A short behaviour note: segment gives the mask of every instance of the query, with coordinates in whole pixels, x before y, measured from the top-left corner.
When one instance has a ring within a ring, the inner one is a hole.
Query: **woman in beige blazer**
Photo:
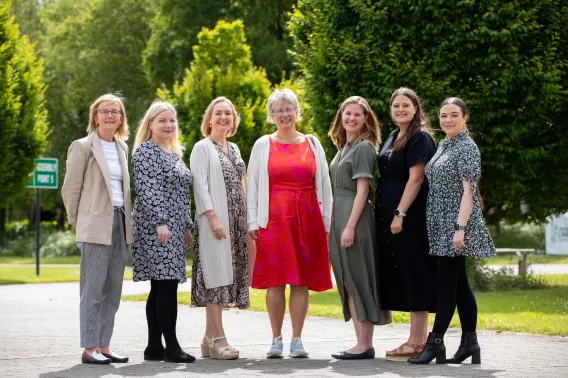
[[[129,175],[127,162],[128,152],[125,142],[128,136],[127,120],[122,100],[115,95],[107,94],[98,98],[90,107],[90,118],[87,137],[73,141],[68,151],[65,180],[62,189],[62,195],[69,222],[76,230],[76,242],[81,251],[80,278],[80,325],[81,345],[84,349],[82,356],[82,363],[107,364],[111,362],[127,362],[129,358],[121,356],[110,349],[109,345],[113,330],[115,314],[119,307],[126,259],[127,244],[132,243],[131,203]]]
[[[231,101],[224,97],[218,97],[211,102],[204,114],[201,129],[202,134],[205,138],[194,145],[190,158],[190,167],[194,177],[194,195],[196,203],[196,219],[192,274],[192,306],[206,307],[206,322],[205,333],[201,346],[202,356],[214,359],[230,360],[239,358],[239,351],[229,345],[226,339],[222,321],[222,308],[227,305],[245,309],[250,306],[249,293],[249,260],[247,248],[247,226],[243,185],[245,174],[245,165],[237,145],[227,141],[227,137],[233,136],[238,128],[240,119]]]

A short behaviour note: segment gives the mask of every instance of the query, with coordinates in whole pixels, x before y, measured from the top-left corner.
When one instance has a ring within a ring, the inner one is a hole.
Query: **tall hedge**
[[[45,147],[47,134],[46,111],[44,105],[44,99],[43,62],[36,58],[33,46],[26,36],[19,37],[18,28],[10,14],[11,0],[0,1],[0,150],[1,154],[0,177],[0,209],[4,208],[13,198],[24,190],[30,174],[34,169],[33,159],[39,157]]]
[[[338,106],[346,96],[361,95],[367,98],[384,123],[383,136],[395,127],[391,121],[388,101],[391,93],[401,85],[415,89],[423,99],[435,126],[439,127],[436,112],[441,101],[448,96],[459,96],[465,100],[471,111],[469,127],[482,152],[482,170],[481,191],[485,199],[489,221],[494,224],[498,219],[543,221],[547,215],[568,211],[568,140],[566,136],[568,117],[568,3],[561,0],[512,0],[451,1],[441,0],[380,0],[300,0],[292,16],[290,26],[295,42],[295,57],[305,78],[307,95],[313,109],[314,123],[321,133],[327,130]]]

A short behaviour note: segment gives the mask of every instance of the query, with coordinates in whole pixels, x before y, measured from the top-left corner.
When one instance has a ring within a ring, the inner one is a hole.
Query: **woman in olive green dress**
[[[391,323],[391,314],[387,311],[381,311],[378,292],[377,259],[375,252],[375,228],[372,204],[368,200],[376,167],[376,154],[380,137],[379,124],[376,116],[365,99],[357,95],[345,100],[338,111],[332,126],[328,134],[339,150],[331,165],[331,176],[335,191],[329,245],[330,257],[342,303],[345,321],[353,320],[357,341],[357,345],[350,349],[331,355],[338,359],[367,359],[374,358],[375,354],[372,344],[374,325],[382,325]]]

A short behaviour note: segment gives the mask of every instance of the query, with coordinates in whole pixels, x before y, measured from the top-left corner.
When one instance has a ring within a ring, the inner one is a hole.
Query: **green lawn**
[[[0,285],[13,284],[36,283],[72,282],[78,282],[80,277],[79,264],[64,266],[60,266],[40,265],[40,277],[36,276],[36,270],[35,265],[31,265],[24,261],[23,263],[29,265],[8,265],[0,266]],[[125,270],[124,279],[132,280],[132,268],[127,266]],[[191,260],[188,261],[187,277],[191,277]],[[62,262],[56,262],[59,264]]]
[[[478,308],[478,329],[484,329],[502,331],[512,331],[538,334],[559,335],[568,335],[568,275],[548,275],[543,278],[554,287],[542,290],[476,293]],[[310,302],[309,315],[337,318],[342,319],[342,314],[339,297],[336,288],[330,291],[321,293],[310,293]],[[265,311],[264,290],[251,290],[251,311]],[[409,323],[409,313],[394,312],[392,317],[396,323]],[[179,302],[186,305],[190,305],[190,293],[180,293]],[[147,295],[138,295],[124,297],[123,300],[135,300],[142,301],[146,300]],[[452,322],[451,326],[460,327],[457,313]],[[434,315],[430,315],[430,324],[433,323]]]
[[[47,264],[80,264],[80,256],[61,256],[57,257],[43,258],[45,257],[40,258],[40,265]],[[35,257],[28,257],[6,256],[0,256],[0,264],[35,264]]]
[[[541,254],[528,254],[527,260],[529,264],[568,264],[568,256],[547,255]],[[490,265],[500,265],[517,264],[519,260],[517,255],[513,253],[500,253],[496,256],[485,259],[486,263]]]

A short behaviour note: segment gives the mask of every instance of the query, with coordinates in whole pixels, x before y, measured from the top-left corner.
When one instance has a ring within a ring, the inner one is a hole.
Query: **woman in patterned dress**
[[[426,166],[425,173],[430,186],[427,202],[427,226],[431,255],[437,256],[438,264],[438,297],[434,325],[423,351],[415,358],[409,358],[409,362],[419,364],[427,364],[435,358],[437,363],[446,363],[446,352],[443,339],[457,306],[462,330],[461,344],[453,358],[447,360],[448,363],[460,363],[471,355],[473,364],[480,364],[480,349],[476,336],[477,308],[475,297],[468,283],[465,264],[465,257],[480,258],[494,256],[496,251],[482,214],[482,201],[476,184],[481,176],[480,152],[476,144],[469,136],[466,125],[468,118],[468,110],[465,103],[459,98],[448,98],[442,102],[440,112],[440,124],[447,137],[439,143],[437,152]]]
[[[182,350],[176,337],[177,307],[177,294],[178,284],[186,281],[185,249],[190,248],[192,244],[189,187],[192,182],[192,176],[182,160],[182,149],[178,136],[179,132],[175,109],[170,103],[156,101],[148,109],[137,131],[132,162],[136,195],[133,217],[134,240],[133,247],[133,281],[151,280],[151,287],[146,306],[146,314],[148,326],[148,345],[144,352],[144,360],[162,360],[174,362],[192,362],[196,359]],[[162,346],[162,335],[164,336],[166,347]]]
[[[193,306],[206,307],[206,322],[205,333],[201,346],[202,356],[214,359],[230,360],[239,358],[239,351],[230,346],[226,339],[222,321],[222,305],[233,305],[241,309],[249,308],[247,237],[247,229],[243,185],[243,180],[245,173],[245,164],[241,157],[239,149],[236,144],[228,142],[226,138],[235,135],[240,120],[231,101],[224,97],[217,97],[208,107],[204,115],[200,131],[206,137],[194,145],[190,159],[190,166],[194,179],[194,194],[196,205],[195,243],[193,256],[191,302]]]
[[[292,324],[292,339],[290,345],[290,357],[303,358],[309,356],[302,344],[301,335],[309,304],[309,290],[322,291],[332,288],[326,235],[330,231],[332,195],[327,162],[323,148],[315,137],[303,135],[296,130],[296,121],[300,119],[299,103],[293,91],[286,89],[273,91],[267,102],[268,122],[276,124],[277,129],[275,133],[261,137],[254,144],[249,163],[247,179],[247,203],[249,235],[257,242],[257,252],[253,273],[252,288],[267,289],[266,300],[273,336],[272,343],[267,358],[283,358],[282,327],[286,305],[285,296],[285,286],[290,285],[289,307]]]

